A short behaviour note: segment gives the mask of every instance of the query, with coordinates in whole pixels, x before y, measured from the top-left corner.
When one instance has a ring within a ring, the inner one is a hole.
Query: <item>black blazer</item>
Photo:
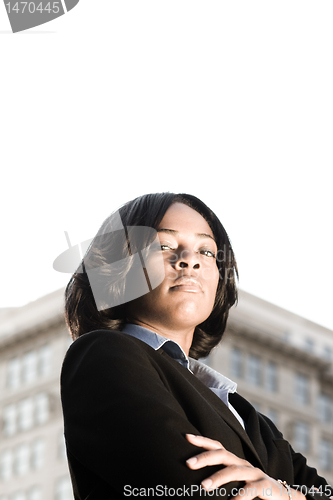
[[[141,491],[133,488],[145,488],[146,496],[153,496],[153,490],[147,491],[158,486],[156,497],[166,488],[181,488],[179,496],[202,497],[198,489],[201,481],[223,466],[206,467],[195,471],[188,468],[185,461],[202,450],[186,441],[185,433],[199,434],[220,441],[228,450],[263,470],[272,478],[285,480],[289,485],[322,486],[324,492],[327,482],[306,464],[306,459],[300,454],[295,452],[270,420],[256,411],[250,403],[236,393],[230,395],[230,402],[245,421],[247,433],[226,405],[188,370],[171,358],[161,349],[156,351],[141,340],[117,331],[101,330],[83,335],[71,345],[64,359],[61,377],[61,391],[67,452],[75,499],[80,500],[96,500],[125,498]],[[236,486],[241,487],[244,483],[236,482],[225,486],[227,494]],[[222,498],[217,491],[216,498]]]

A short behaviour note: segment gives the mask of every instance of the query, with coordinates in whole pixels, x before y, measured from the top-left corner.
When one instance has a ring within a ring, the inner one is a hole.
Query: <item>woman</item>
[[[196,197],[185,194],[160,193],[142,196],[128,203],[119,210],[120,217],[112,216],[105,221],[89,248],[82,264],[67,286],[65,301],[66,319],[74,341],[65,357],[61,379],[66,445],[75,498],[81,500],[120,498],[131,496],[191,496],[236,497],[304,500],[304,496],[330,496],[332,492],[325,480],[307,465],[304,457],[295,452],[268,418],[256,412],[250,404],[235,392],[235,384],[200,362],[220,341],[226,326],[229,309],[237,299],[236,283],[237,267],[230,241],[221,223],[210,209]],[[301,492],[296,485],[302,485]]]

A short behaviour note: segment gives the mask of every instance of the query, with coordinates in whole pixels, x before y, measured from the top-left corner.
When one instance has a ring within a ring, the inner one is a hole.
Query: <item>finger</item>
[[[219,464],[227,466],[237,465],[247,467],[252,467],[250,463],[245,460],[238,457],[232,453],[225,449],[218,449],[214,450],[206,451],[192,457],[185,462],[192,469],[198,469],[210,465],[217,465]]]
[[[265,478],[258,481],[246,483],[243,487],[238,489],[238,494],[233,497],[233,500],[244,500],[244,495],[247,500],[252,500],[257,497],[263,499],[267,499],[272,500],[272,491],[267,487],[267,483]]]
[[[233,481],[237,481],[252,482],[265,479],[268,477],[263,471],[252,466],[234,465],[230,465],[218,471],[210,476],[201,483],[205,489],[214,489],[229,482]]]
[[[203,436],[190,434],[186,434],[186,437],[188,441],[195,445],[199,447],[202,447],[211,450],[224,448],[220,442],[211,439]]]

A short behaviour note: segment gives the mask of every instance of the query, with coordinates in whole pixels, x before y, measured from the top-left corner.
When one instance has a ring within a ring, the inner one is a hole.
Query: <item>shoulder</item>
[[[76,356],[78,353],[82,354],[86,352],[91,355],[99,353],[109,355],[117,351],[117,354],[125,354],[125,352],[139,349],[143,351],[148,351],[152,349],[142,341],[117,330],[95,330],[81,336],[72,343],[67,352],[65,358]]]
[[[120,331],[110,330],[97,330],[85,334],[74,341],[69,348],[65,356],[62,367],[61,380],[67,379],[73,377],[77,378],[83,374],[89,374],[97,376],[103,376],[106,371],[110,374],[123,371],[127,372],[130,367],[142,368],[159,364],[160,355],[148,345],[142,341]],[[129,372],[134,372],[131,368]]]

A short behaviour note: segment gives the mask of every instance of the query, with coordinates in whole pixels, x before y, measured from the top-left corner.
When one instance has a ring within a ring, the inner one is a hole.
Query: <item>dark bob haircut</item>
[[[195,328],[193,339],[189,355],[195,359],[208,356],[210,352],[220,341],[225,330],[229,311],[237,300],[237,291],[236,280],[238,273],[235,257],[228,235],[216,215],[200,200],[196,197],[188,194],[178,194],[166,192],[143,195],[125,204],[117,211],[125,230],[131,226],[145,226],[156,229],[170,206],[176,202],[185,204],[199,213],[206,221],[212,230],[218,249],[218,257],[216,262],[219,270],[219,280],[214,305],[210,316],[203,322]],[[112,248],[112,236],[114,232],[114,219],[111,214],[104,222],[89,247],[80,266],[72,276],[65,290],[65,317],[73,340],[84,334],[98,329],[121,330],[126,323],[126,303],[98,311],[88,277],[87,262],[93,262],[94,267],[101,267],[110,262],[109,256]],[[106,274],[106,281],[112,293],[117,293],[114,277]],[[128,256],[128,240],[123,246],[122,256]],[[96,240],[103,235],[103,244],[96,244]]]

